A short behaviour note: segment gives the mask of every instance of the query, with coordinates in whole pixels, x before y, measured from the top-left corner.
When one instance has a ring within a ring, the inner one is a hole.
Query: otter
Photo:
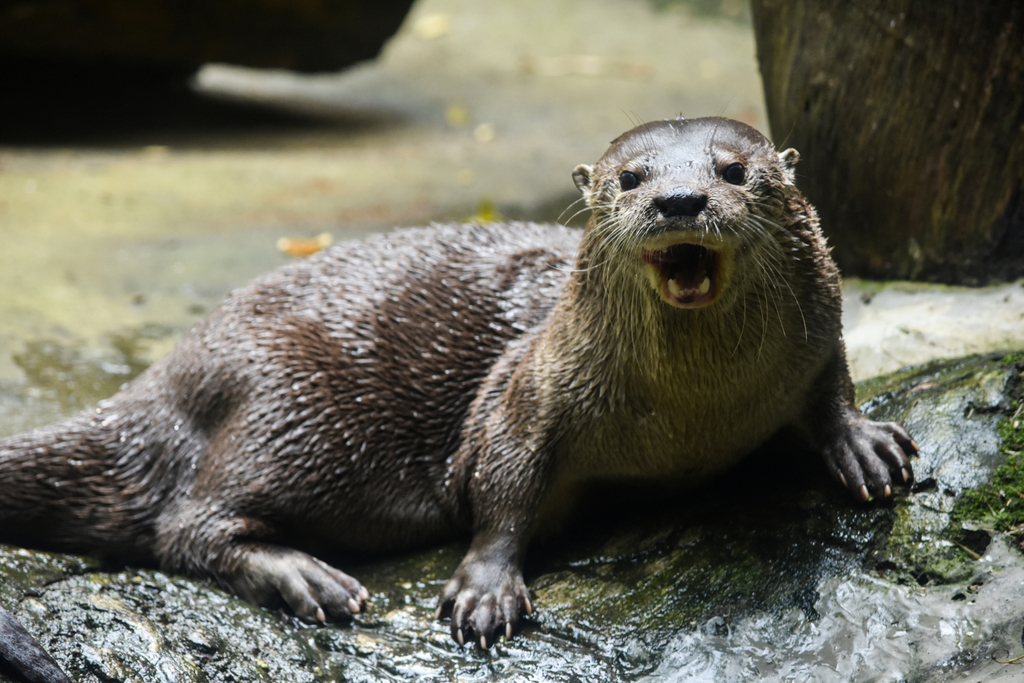
[[[62,423],[0,440],[0,532],[6,541],[160,564],[161,569],[209,579],[249,601],[268,606],[282,602],[308,623],[359,613],[369,595],[357,580],[303,550],[327,545],[340,551],[385,552],[468,535],[471,546],[439,597],[437,617],[449,619],[453,639],[485,648],[514,633],[533,607],[521,572],[528,543],[589,482],[645,479],[691,487],[728,468],[777,433],[793,434],[822,456],[831,474],[859,500],[886,497],[913,478],[910,459],[919,449],[902,426],[870,421],[856,407],[842,339],[840,280],[813,209],[794,185],[795,150],[779,151],[750,125],[718,117],[647,122],[618,137],[595,166],[579,165],[572,176],[592,214],[585,230],[541,224],[430,225],[339,245],[278,269],[236,292],[185,336],[175,350],[98,406]]]

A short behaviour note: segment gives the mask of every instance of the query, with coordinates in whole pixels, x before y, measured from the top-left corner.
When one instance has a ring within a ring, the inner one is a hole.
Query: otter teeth
[[[672,277],[667,283],[669,291],[673,297],[679,297],[683,290],[676,279]],[[709,277],[705,277],[700,284],[697,290],[701,295],[706,295],[710,290],[711,283]]]

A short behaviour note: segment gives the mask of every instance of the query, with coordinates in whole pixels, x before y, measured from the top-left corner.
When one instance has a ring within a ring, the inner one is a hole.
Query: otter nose
[[[685,188],[678,188],[665,194],[660,195],[653,200],[654,205],[662,216],[666,218],[677,217],[693,217],[701,213],[707,205],[709,199],[705,193]]]

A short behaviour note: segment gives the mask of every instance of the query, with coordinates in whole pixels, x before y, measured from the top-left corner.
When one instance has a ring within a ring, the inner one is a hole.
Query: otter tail
[[[119,556],[138,554],[130,549],[138,546],[138,531],[125,513],[125,493],[116,472],[119,445],[116,430],[108,428],[87,412],[66,421],[0,440],[0,540],[30,547],[43,547],[60,550],[101,552]]]

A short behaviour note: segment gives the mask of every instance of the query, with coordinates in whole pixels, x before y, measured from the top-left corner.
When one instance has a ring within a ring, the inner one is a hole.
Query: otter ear
[[[792,171],[800,159],[800,154],[795,148],[789,148],[779,153],[779,159],[780,161],[786,169]]]
[[[593,170],[591,166],[583,164],[579,164],[573,171],[572,176],[575,184],[580,191],[584,193],[588,192],[591,188],[592,184],[592,176]]]

